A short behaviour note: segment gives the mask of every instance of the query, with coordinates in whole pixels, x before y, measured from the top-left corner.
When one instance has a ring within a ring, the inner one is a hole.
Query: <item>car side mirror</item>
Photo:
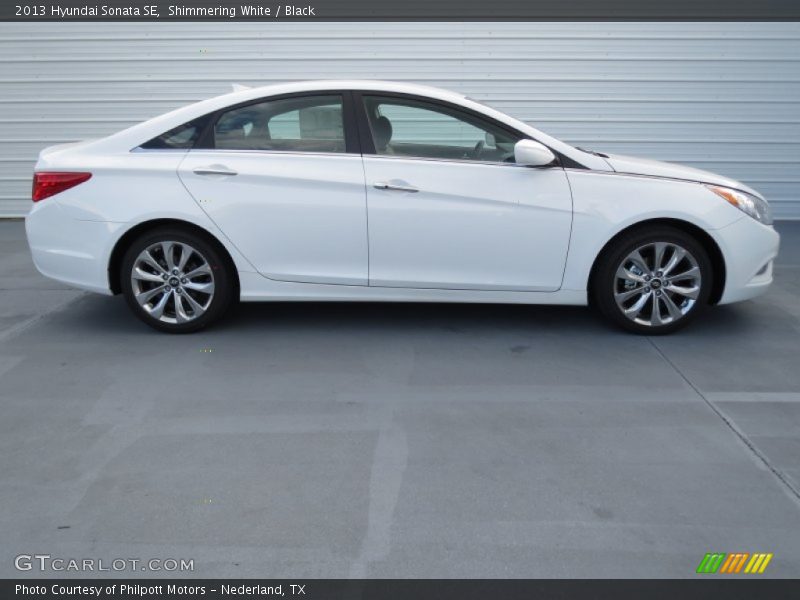
[[[520,165],[540,167],[549,165],[554,162],[556,158],[553,152],[541,143],[532,140],[524,139],[516,143],[514,147],[514,153],[515,163]]]

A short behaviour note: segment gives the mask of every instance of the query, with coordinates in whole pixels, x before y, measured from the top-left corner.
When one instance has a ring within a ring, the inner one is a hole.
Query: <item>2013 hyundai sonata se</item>
[[[596,305],[605,316],[630,331],[650,334],[667,333],[687,323],[706,305],[746,300],[764,292],[772,281],[772,263],[780,245],[767,202],[759,193],[736,181],[696,169],[641,159],[584,151],[553,138],[524,123],[457,93],[415,85],[370,81],[298,82],[239,91],[184,107],[102,139],[51,147],[41,152],[33,179],[33,206],[25,222],[34,261],[43,274],[76,287],[104,294],[123,293],[134,313],[151,326],[167,332],[194,332],[220,317],[234,301],[408,301]]]

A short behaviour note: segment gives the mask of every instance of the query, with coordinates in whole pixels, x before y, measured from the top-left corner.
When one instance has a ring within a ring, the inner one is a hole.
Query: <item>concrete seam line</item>
[[[39,321],[45,318],[63,310],[72,303],[86,296],[87,292],[82,292],[76,296],[63,301],[57,304],[49,310],[33,316],[13,326],[4,332],[0,333],[0,341],[5,341],[14,337],[20,334]]]
[[[749,439],[739,427],[730,419],[691,382],[684,374],[666,355],[658,346],[651,337],[647,337],[648,341],[662,357],[672,368],[692,389],[723,422],[764,466],[775,476],[795,502],[800,506],[800,491],[795,487],[791,481],[786,478],[782,472],[771,464],[767,456],[760,451]]]

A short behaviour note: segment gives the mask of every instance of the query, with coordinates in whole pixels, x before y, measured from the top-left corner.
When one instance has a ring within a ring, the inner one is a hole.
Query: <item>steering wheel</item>
[[[481,140],[476,143],[476,144],[472,152],[472,157],[476,159],[480,158],[481,154],[485,145],[485,141]]]

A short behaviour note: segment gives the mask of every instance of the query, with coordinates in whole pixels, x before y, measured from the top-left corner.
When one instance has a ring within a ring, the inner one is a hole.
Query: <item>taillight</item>
[[[34,203],[64,191],[86,181],[92,177],[92,174],[87,172],[35,172],[33,178],[32,197]]]

